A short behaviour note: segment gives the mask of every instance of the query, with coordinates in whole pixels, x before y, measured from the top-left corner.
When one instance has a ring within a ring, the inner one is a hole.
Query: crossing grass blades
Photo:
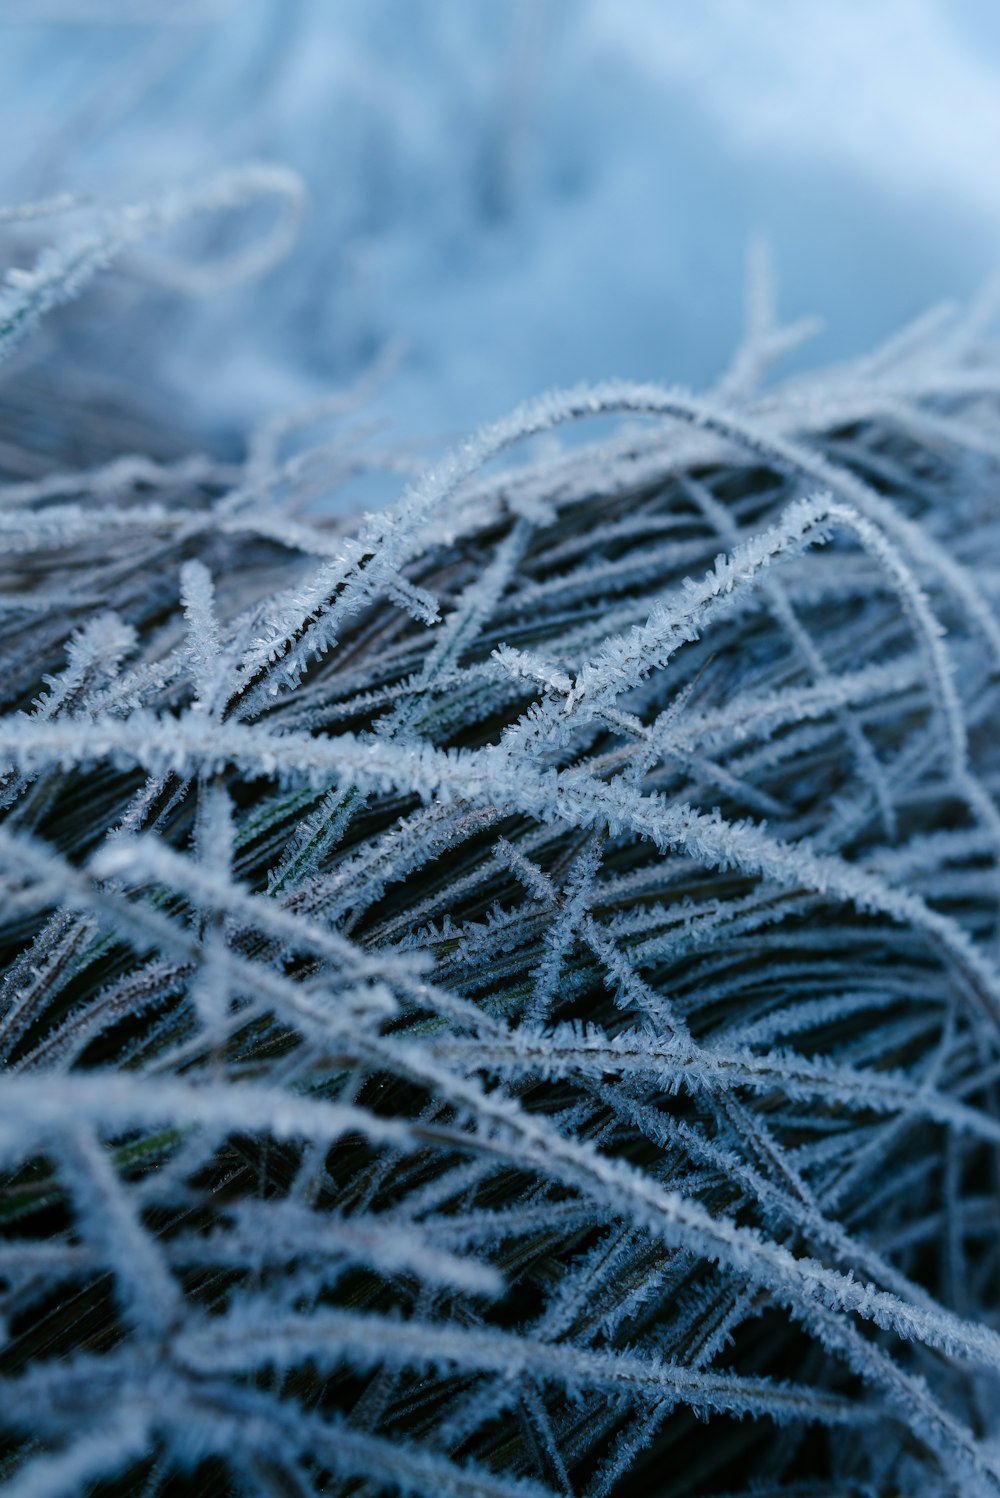
[[[1000,664],[1000,360],[983,338],[991,306],[928,317],[858,364],[760,388],[769,363],[801,332],[779,328],[762,293],[738,358],[710,396],[618,382],[548,396],[479,433],[361,523],[315,518],[314,495],[376,461],[345,406],[337,440],[313,446],[292,417],[256,432],[244,463],[110,451],[81,470],[49,452],[49,473],[1,487],[0,1258],[2,1472],[10,1494],[522,1495],[983,1495],[999,1493],[1000,840],[997,671]],[[132,209],[11,280],[0,312],[2,350],[165,216]],[[197,211],[293,187],[252,170],[199,195]],[[599,435],[514,462],[516,443],[593,419]]]

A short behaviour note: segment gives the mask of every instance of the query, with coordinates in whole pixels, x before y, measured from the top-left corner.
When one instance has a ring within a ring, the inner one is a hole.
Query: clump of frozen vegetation
[[[1000,656],[1000,361],[982,341],[991,306],[925,319],[857,365],[761,390],[761,376],[797,333],[776,327],[762,282],[743,350],[711,396],[619,383],[546,396],[479,434],[357,526],[317,519],[308,502],[378,458],[357,448],[346,401],[339,436],[310,448],[311,411],[255,433],[244,465],[128,454],[0,487],[0,794],[2,1471],[12,1495],[198,1492],[472,1495],[753,1493],[975,1495],[999,1492],[1000,762],[996,737]],[[252,171],[74,238],[7,283],[0,306],[0,352],[137,237],[190,209],[227,208],[263,191],[296,203],[294,183]],[[495,460],[528,436],[611,414],[615,435],[499,471]]]

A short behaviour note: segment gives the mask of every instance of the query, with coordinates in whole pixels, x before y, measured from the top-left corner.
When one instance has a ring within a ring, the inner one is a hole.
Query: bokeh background
[[[294,252],[262,279],[197,302],[144,285],[140,262],[119,270],[113,319],[97,296],[45,336],[70,338],[79,375],[159,406],[181,430],[228,433],[352,378],[388,343],[401,339],[405,354],[376,399],[376,414],[399,440],[418,439],[432,450],[544,388],[613,374],[706,386],[721,372],[740,332],[747,243],[757,234],[771,243],[784,316],[820,315],[825,330],[795,356],[799,364],[856,354],[937,299],[966,297],[1000,264],[1000,6],[986,0],[217,0],[0,0],[0,200],[11,202],[72,189],[109,204],[141,197],[248,157],[291,164],[306,180],[311,206]],[[8,266],[60,234],[59,220],[4,229],[0,249]],[[23,351],[5,379],[46,359],[45,338]],[[202,235],[258,232],[252,223],[199,229]]]

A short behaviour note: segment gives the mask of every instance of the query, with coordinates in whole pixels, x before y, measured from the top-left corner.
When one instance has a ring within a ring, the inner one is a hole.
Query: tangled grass
[[[1000,362],[982,338],[987,302],[966,315],[926,319],[861,363],[759,392],[761,373],[793,339],[758,306],[747,343],[712,397],[617,383],[547,397],[481,433],[359,526],[314,517],[307,500],[370,459],[342,435],[312,448],[280,421],[256,434],[243,465],[129,455],[0,487],[1,896],[0,1410],[6,1491],[24,1498],[69,1493],[599,1495],[998,1493],[1000,978],[998,394]],[[0,347],[82,282],[79,265],[55,255],[7,290]],[[497,473],[493,461],[526,436],[610,414],[614,435]]]

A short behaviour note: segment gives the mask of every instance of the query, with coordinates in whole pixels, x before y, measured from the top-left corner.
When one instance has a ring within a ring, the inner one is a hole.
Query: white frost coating
[[[772,328],[764,278],[748,345],[711,401],[620,382],[546,397],[484,430],[353,534],[303,513],[330,445],[279,460],[278,445],[309,413],[264,427],[245,464],[111,458],[1,488],[0,671],[0,1163],[0,1301],[11,1371],[0,1378],[0,1426],[17,1455],[11,1490],[40,1496],[134,1475],[155,1450],[163,1480],[218,1460],[236,1492],[333,1480],[422,1493],[512,1498],[630,1482],[645,1445],[688,1440],[685,1408],[710,1419],[704,1460],[728,1466],[730,1417],[853,1428],[828,1457],[839,1486],[1000,1493],[992,1429],[969,1412],[968,1388],[998,1406],[1000,1341],[990,1307],[1000,1216],[989,1187],[999,1146],[1000,974],[997,970],[997,711],[996,355],[924,324],[857,369],[754,397],[758,372],[787,341]],[[162,216],[161,204],[7,292],[10,338]],[[484,465],[527,435],[613,412],[660,418],[655,428],[492,477]],[[252,175],[198,197],[221,207],[266,184]],[[72,1308],[44,1336],[33,1320],[49,1303]],[[807,1345],[800,1379],[781,1360]]]

